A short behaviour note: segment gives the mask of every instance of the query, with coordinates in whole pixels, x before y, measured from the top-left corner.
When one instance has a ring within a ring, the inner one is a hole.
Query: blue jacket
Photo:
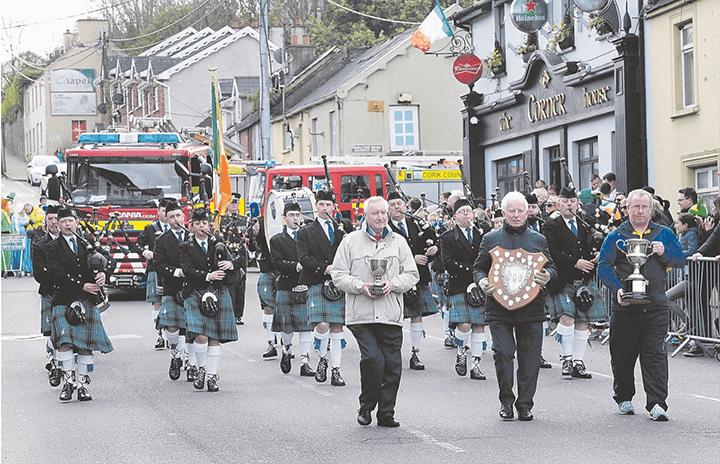
[[[692,256],[696,251],[698,247],[698,231],[697,227],[691,227],[685,232],[680,234],[678,238],[681,248],[685,257]]]
[[[651,308],[668,308],[665,292],[668,267],[682,268],[685,263],[685,258],[679,243],[673,232],[669,228],[650,221],[647,232],[642,238],[652,241],[658,241],[664,244],[665,250],[662,256],[652,255],[640,269],[641,274],[649,281],[647,292],[651,300]],[[598,274],[603,284],[612,290],[612,310],[637,310],[638,305],[622,306],[618,304],[616,295],[618,290],[623,287],[623,281],[633,272],[634,267],[618,248],[618,241],[638,237],[629,221],[625,221],[619,228],[609,234],[602,245],[598,265]]]

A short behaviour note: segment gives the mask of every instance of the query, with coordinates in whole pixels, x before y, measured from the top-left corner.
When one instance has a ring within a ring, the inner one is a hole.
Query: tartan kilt
[[[53,314],[52,297],[45,296],[41,295],[41,333],[45,336],[50,336],[52,328],[52,316]]]
[[[167,328],[170,327],[179,327],[181,335],[184,335],[186,327],[185,312],[185,308],[177,303],[173,296],[163,296],[157,322],[159,327]]]
[[[548,298],[550,308],[550,315],[553,320],[558,320],[562,314],[572,317],[577,322],[603,322],[608,320],[608,314],[606,313],[605,306],[602,295],[597,286],[596,282],[592,281],[588,286],[594,299],[593,306],[586,311],[578,310],[572,298],[575,292],[572,286],[566,285],[561,292],[553,294]]]
[[[202,294],[193,290],[184,302],[186,331],[193,339],[198,335],[204,335],[208,337],[224,343],[238,340],[237,330],[230,293],[227,287],[223,285],[217,297],[219,309],[217,314],[213,317],[206,317],[200,312],[201,298]]]
[[[339,299],[335,301],[328,300],[322,293],[323,284],[320,284],[309,287],[308,292],[307,309],[310,324],[316,324],[322,322],[344,324],[345,320],[345,299],[344,295]]]
[[[262,306],[269,306],[273,308],[275,307],[275,299],[276,299],[274,286],[275,276],[271,273],[260,273],[257,284],[257,290],[260,300],[262,310]]]
[[[99,351],[103,353],[108,353],[113,351],[113,346],[104,328],[98,308],[87,299],[82,301],[85,308],[85,322],[75,326],[70,325],[65,318],[65,311],[69,305],[58,305],[53,307],[51,338],[55,347],[58,348],[65,344],[71,345],[76,348],[91,351]]]
[[[312,327],[309,322],[308,304],[297,305],[292,304],[292,291],[288,290],[277,290],[275,296],[275,307],[272,326],[272,331],[289,333],[294,332],[311,331]]]
[[[485,326],[486,325],[485,316],[485,310],[484,306],[474,307],[469,306],[465,299],[465,293],[459,293],[459,294],[448,296],[449,322],[450,327],[454,328],[460,323],[468,323]]]
[[[157,272],[153,271],[148,272],[146,290],[146,302],[153,303],[160,303],[162,296],[158,289],[158,285]]]
[[[404,318],[409,318],[421,316],[429,316],[437,313],[438,310],[428,284],[417,283],[417,290],[418,298],[416,302],[412,304],[407,303],[407,299],[405,299],[404,314]]]

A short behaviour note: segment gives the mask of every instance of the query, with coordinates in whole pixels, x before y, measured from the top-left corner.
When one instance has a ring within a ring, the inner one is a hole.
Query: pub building
[[[575,4],[557,0],[544,4],[543,0],[517,0],[513,3],[489,0],[476,3],[452,16],[455,25],[470,33],[475,55],[485,61],[482,76],[463,97],[463,153],[466,172],[475,196],[479,198],[503,197],[508,191],[532,189],[539,178],[557,186],[557,191],[569,183],[564,162],[577,190],[590,188],[590,175],[614,172],[617,176],[616,189],[626,192],[647,185],[647,161],[645,141],[644,89],[638,39],[630,19],[637,16],[637,11],[621,12],[613,0],[601,0],[588,8],[603,7],[609,20],[604,29],[588,28],[594,17],[579,10]],[[547,15],[547,22],[534,34],[527,34],[515,27],[512,11],[526,11],[529,7]],[[531,186],[525,186],[523,171],[528,171]]]

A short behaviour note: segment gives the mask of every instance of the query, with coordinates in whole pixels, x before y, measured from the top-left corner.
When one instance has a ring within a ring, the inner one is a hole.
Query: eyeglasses
[[[637,211],[649,211],[651,208],[651,206],[641,205],[632,205],[634,206],[630,206],[630,209]]]

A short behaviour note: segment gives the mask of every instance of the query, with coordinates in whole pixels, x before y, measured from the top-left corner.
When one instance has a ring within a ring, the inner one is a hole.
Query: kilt
[[[288,290],[277,290],[275,296],[275,309],[273,318],[272,329],[273,332],[281,332],[289,333],[294,332],[311,331],[313,326],[309,323],[308,304],[292,304],[292,291]]]
[[[185,315],[185,308],[177,303],[174,297],[170,296],[163,296],[157,322],[159,327],[167,328],[170,327],[179,327],[181,335],[184,335],[186,326]]]
[[[218,296],[218,303],[219,309],[217,314],[212,318],[204,316],[200,311],[201,299],[201,294],[196,291],[191,292],[184,302],[186,327],[186,331],[193,339],[198,335],[204,335],[208,337],[224,343],[238,340],[237,329],[235,321],[231,298],[229,291],[226,286],[223,286]]]
[[[45,296],[41,295],[41,333],[45,336],[51,336],[51,331],[52,325],[51,325],[53,310],[52,301],[52,297]]]
[[[404,314],[404,318],[409,318],[421,316],[427,316],[438,313],[438,310],[428,284],[417,283],[417,290],[418,298],[416,302],[409,305],[405,299]]]
[[[153,303],[160,303],[162,295],[158,288],[158,284],[157,273],[154,271],[150,271],[147,276],[146,295],[146,302]]]
[[[262,306],[269,306],[273,308],[275,307],[275,291],[274,286],[275,276],[271,273],[260,273],[257,284],[257,290],[260,300]]]
[[[465,293],[459,293],[459,294],[448,296],[449,324],[451,328],[455,328],[460,323],[469,323],[482,326],[486,325],[485,318],[485,309],[483,306],[475,307],[468,305],[465,299]]]
[[[608,320],[608,316],[605,309],[604,301],[595,281],[591,281],[588,287],[594,299],[593,305],[586,311],[582,311],[578,310],[572,298],[575,292],[572,286],[566,285],[562,291],[558,293],[550,295],[549,300],[551,319],[558,320],[562,314],[572,317],[577,322],[603,322]]]
[[[345,299],[344,295],[339,299],[335,301],[328,300],[322,293],[323,284],[320,284],[309,287],[308,291],[307,310],[309,317],[309,323],[314,324],[322,322],[344,324],[345,320]]]
[[[113,350],[112,344],[103,326],[99,311],[89,300],[81,301],[85,307],[85,322],[75,326],[70,325],[65,318],[65,311],[69,305],[58,305],[53,307],[52,320],[52,331],[51,338],[55,347],[60,348],[63,344],[71,345],[76,348],[92,351],[99,351],[103,353],[107,353]]]

